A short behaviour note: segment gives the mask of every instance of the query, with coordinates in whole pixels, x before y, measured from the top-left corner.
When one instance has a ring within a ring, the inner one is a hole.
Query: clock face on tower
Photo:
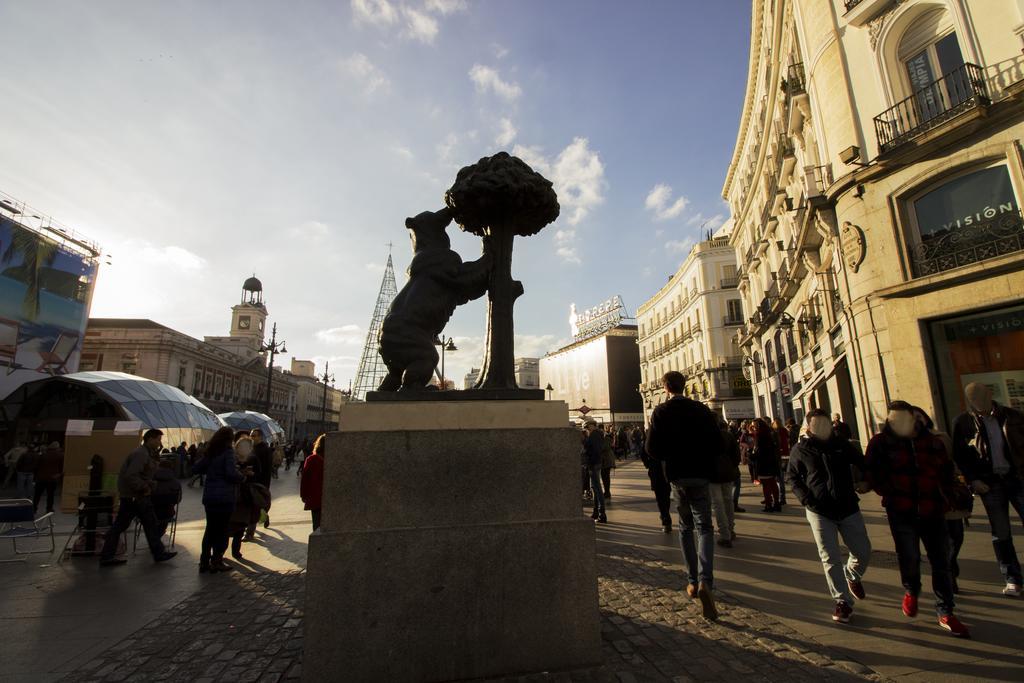
[[[247,316],[241,316],[238,320],[238,325],[240,329],[250,329],[250,318]]]

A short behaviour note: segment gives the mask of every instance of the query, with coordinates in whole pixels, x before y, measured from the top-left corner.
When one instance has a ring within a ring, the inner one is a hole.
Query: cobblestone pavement
[[[772,681],[848,681],[883,680],[857,663],[841,661],[820,646],[810,647],[793,631],[719,593],[720,621],[710,625],[699,616],[699,605],[685,596],[682,574],[640,548],[607,544],[598,554],[604,663],[601,667],[579,671],[535,675],[511,680],[598,681],[710,681],[734,679]],[[65,678],[69,681],[157,681],[168,680],[260,682],[297,679],[301,673],[304,572],[245,574],[236,572],[226,576],[210,576],[203,588],[139,631]]]

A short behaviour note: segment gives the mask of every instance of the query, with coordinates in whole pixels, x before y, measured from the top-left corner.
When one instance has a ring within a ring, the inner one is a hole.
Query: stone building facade
[[[706,403],[713,410],[727,419],[753,417],[750,383],[742,373],[742,358],[735,333],[745,320],[742,298],[737,289],[738,283],[736,253],[729,240],[731,220],[713,237],[695,244],[678,270],[658,292],[639,307],[637,315],[641,371],[641,393],[643,397],[645,420],[649,418],[653,407],[667,399],[661,379],[670,369],[681,372],[687,377],[687,395]]]
[[[298,383],[294,377],[278,368],[268,369],[266,354],[260,351],[267,314],[262,298],[262,285],[254,277],[245,282],[241,303],[232,308],[231,334],[225,337],[210,337],[200,340],[147,319],[115,319],[91,318],[88,322],[79,370],[110,370],[136,375],[174,386],[195,397],[217,414],[245,409],[267,413],[280,424],[289,438],[294,434]],[[266,410],[266,394],[269,373],[272,378],[270,409]]]
[[[322,382],[322,376],[317,377],[314,361],[298,360],[293,358],[291,362],[291,378],[298,383],[296,401],[294,438],[299,441],[306,439],[313,440],[322,433],[339,430],[340,406],[348,400],[348,393]]]
[[[749,318],[738,334],[759,415],[799,418],[812,406],[842,413],[863,439],[878,429],[890,400],[905,399],[924,408],[946,427],[963,408],[962,385],[982,380],[995,387],[997,400],[1010,404],[1024,400],[1024,244],[1019,197],[1024,188],[1024,158],[1020,142],[1024,129],[1024,2],[975,0],[754,0],[747,90],[735,149],[723,190],[736,224],[731,240],[741,259],[740,284]]]

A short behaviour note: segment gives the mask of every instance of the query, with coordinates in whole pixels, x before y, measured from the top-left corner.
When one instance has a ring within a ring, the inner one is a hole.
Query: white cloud
[[[467,4],[465,0],[426,0],[424,8],[428,11],[446,15],[467,10]]]
[[[455,152],[459,144],[459,136],[453,132],[449,132],[444,139],[435,146],[439,160],[443,164],[449,164],[453,162]]]
[[[372,272],[378,272],[383,273],[385,269],[385,265],[374,262],[370,262],[365,264],[366,269]]]
[[[329,226],[323,222],[310,220],[288,228],[287,233],[292,239],[311,241],[317,241],[326,237],[330,231]]]
[[[406,23],[406,28],[403,35],[419,41],[425,44],[433,44],[434,41],[439,31],[439,24],[437,20],[428,14],[409,7],[402,7],[402,13]]]
[[[689,226],[702,227],[713,231],[720,227],[725,222],[725,216],[720,213],[706,218],[703,213],[699,212],[688,219],[685,223]]]
[[[502,59],[509,54],[509,50],[503,46],[495,42],[491,44],[491,48],[492,52],[497,59]]]
[[[322,342],[329,344],[342,345],[362,345],[364,341],[364,334],[358,325],[352,324],[347,324],[342,326],[316,331],[314,334],[315,338]]]
[[[604,175],[604,167],[597,152],[590,150],[588,138],[577,137],[552,160],[546,158],[541,148],[516,145],[512,152],[551,181],[557,194],[563,216],[570,227],[557,230],[554,237],[557,255],[566,262],[579,264],[581,260],[576,247],[576,226],[588,215],[590,211],[604,201],[603,193],[607,185]]]
[[[670,204],[673,192],[671,187],[660,182],[649,192],[645,200],[645,207],[654,213],[655,220],[661,221],[675,218],[680,216],[688,203],[687,199],[681,196]]]
[[[391,147],[391,151],[395,153],[398,156],[410,162],[414,160],[415,156],[412,151],[408,148],[404,146],[395,144]]]
[[[495,144],[499,147],[506,147],[514,141],[518,132],[513,123],[509,118],[502,118],[499,122],[499,132],[495,139]]]
[[[694,244],[694,240],[688,237],[681,240],[671,240],[665,243],[665,248],[669,253],[676,254],[688,253]]]
[[[515,101],[523,92],[517,83],[503,80],[498,71],[490,67],[475,63],[469,72],[469,77],[474,83],[478,92],[485,92],[490,91],[509,102]]]
[[[370,96],[378,92],[387,92],[390,88],[390,80],[380,69],[373,64],[364,53],[354,53],[353,55],[339,62],[339,66],[343,74],[360,85],[365,95]]]
[[[357,24],[371,24],[381,26],[391,25],[398,20],[398,13],[394,5],[388,0],[350,0],[354,19]]]
[[[172,245],[164,246],[147,245],[141,249],[141,256],[143,260],[151,264],[165,266],[172,270],[199,271],[207,264],[206,260],[200,256],[182,247]]]

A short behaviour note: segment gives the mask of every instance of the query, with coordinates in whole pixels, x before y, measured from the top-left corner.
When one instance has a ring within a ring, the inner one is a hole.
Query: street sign
[[[584,415],[585,415],[590,412],[591,412],[591,409],[584,404],[579,408],[576,410],[579,412]]]

